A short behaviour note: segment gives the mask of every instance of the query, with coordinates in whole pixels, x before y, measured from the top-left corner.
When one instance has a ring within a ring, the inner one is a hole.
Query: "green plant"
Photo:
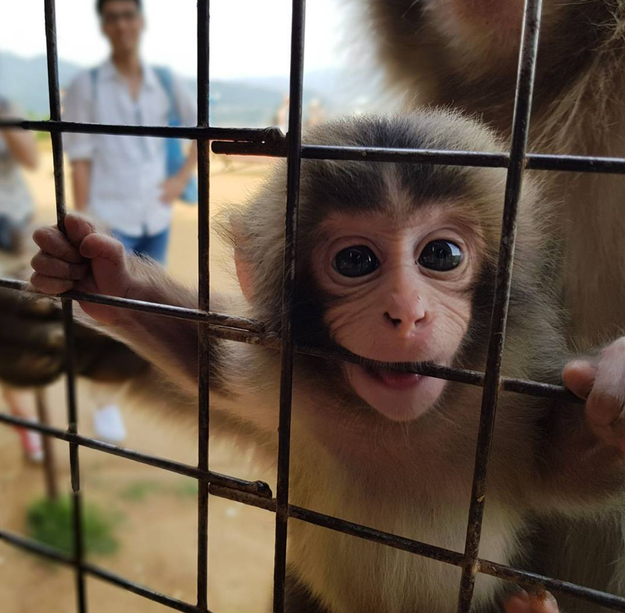
[[[71,497],[63,496],[53,500],[45,499],[37,500],[30,505],[27,511],[27,524],[29,533],[34,539],[51,546],[69,555],[73,554],[73,543],[74,543],[72,522],[73,512]],[[82,526],[83,540],[85,553],[110,554],[117,550],[118,543],[113,534],[115,521],[111,516],[92,504],[84,504],[82,511]]]

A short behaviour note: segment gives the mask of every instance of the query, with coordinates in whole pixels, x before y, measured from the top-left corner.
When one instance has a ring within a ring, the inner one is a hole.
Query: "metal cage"
[[[619,611],[625,611],[625,598],[478,558],[486,489],[486,475],[499,390],[553,397],[570,394],[562,387],[501,377],[501,365],[513,259],[517,208],[525,169],[625,174],[625,159],[535,154],[526,152],[543,0],[526,0],[516,91],[511,145],[509,154],[456,151],[411,150],[301,145],[305,0],[292,0],[289,130],[286,138],[276,128],[258,129],[217,128],[209,126],[209,0],[197,1],[197,84],[198,115],[196,127],[124,126],[65,122],[61,120],[56,33],[55,0],[44,0],[50,109],[50,121],[0,120],[0,127],[14,127],[51,133],[58,227],[64,230],[65,204],[62,132],[186,138],[197,140],[199,191],[199,308],[193,309],[73,292],[65,293],[62,299],[67,359],[67,431],[2,414],[1,423],[25,427],[69,443],[73,508],[74,551],[70,557],[31,539],[0,529],[0,539],[16,547],[74,568],[78,612],[87,612],[85,575],[90,575],[178,611],[194,613],[207,612],[208,494],[275,512],[274,613],[284,612],[287,532],[289,517],[423,556],[462,568],[458,613],[469,613],[476,575],[481,572],[522,586],[545,588]],[[289,503],[289,461],[293,360],[292,305],[289,300],[295,281],[298,194],[301,158],[437,164],[508,168],[504,213],[486,373],[427,366],[418,372],[484,387],[465,552],[452,551],[328,516]],[[72,301],[77,299],[199,322],[199,430],[197,467],[101,442],[78,434],[73,351]],[[82,446],[194,478],[198,481],[197,571],[197,601],[195,605],[154,591],[83,560],[79,450]],[[216,154],[284,156],[288,158],[282,338],[277,340],[264,333],[262,323],[209,311],[209,143]],[[210,336],[280,348],[282,356],[280,392],[278,471],[276,496],[264,482],[249,482],[210,471],[208,462],[209,402],[209,342]],[[0,287],[26,292],[27,283],[3,278]]]

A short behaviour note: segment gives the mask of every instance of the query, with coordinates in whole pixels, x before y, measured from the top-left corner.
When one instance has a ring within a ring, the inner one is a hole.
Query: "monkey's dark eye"
[[[334,258],[333,265],[336,271],[343,276],[348,277],[359,277],[368,275],[372,273],[378,268],[380,263],[376,255],[369,247],[363,246],[353,246],[340,251]]]
[[[450,241],[444,240],[436,240],[427,244],[419,256],[418,260],[418,264],[428,269],[442,272],[449,271],[457,267],[461,262],[463,258],[463,254],[459,246]]]

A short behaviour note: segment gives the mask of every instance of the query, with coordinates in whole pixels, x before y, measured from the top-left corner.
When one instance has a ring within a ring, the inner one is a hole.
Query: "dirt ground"
[[[195,600],[197,504],[193,480],[103,453],[80,448],[81,484],[86,502],[94,502],[114,515],[119,548],[115,554],[92,556],[89,561],[150,588],[194,604]],[[273,566],[273,514],[211,496],[209,515],[209,608],[216,613],[261,613],[268,610]],[[74,571],[26,554],[0,541],[0,612],[5,613],[65,613],[75,610]],[[27,506],[44,495],[44,479],[41,467],[24,462],[17,435],[12,428],[0,425],[0,527],[23,535],[26,531],[25,514]],[[128,428],[127,447],[192,464],[197,462],[197,439],[192,425],[181,425],[178,417],[168,415],[166,410],[151,411],[149,407],[133,407],[121,396],[117,396]],[[216,159],[211,170],[211,212],[216,212],[225,204],[239,202],[257,187],[271,165],[267,161],[235,161],[227,168]],[[176,203],[168,268],[174,277],[191,285],[197,277],[197,208]],[[171,610],[97,579],[87,579],[88,608],[91,613],[125,612],[144,613]],[[37,202],[37,220],[47,224],[55,219],[51,154],[45,151],[40,170],[27,176]],[[255,472],[247,456],[222,441],[211,442],[211,469],[242,478],[267,478]],[[115,399],[117,390],[97,390],[87,382],[80,382],[78,392],[80,422],[79,432],[93,436],[92,415],[95,395],[109,394]],[[228,252],[216,238],[211,247],[212,286],[219,289],[232,289],[232,281],[227,270]],[[47,390],[52,426],[66,427],[64,381],[60,381]],[[68,444],[54,440],[59,486],[69,492]]]

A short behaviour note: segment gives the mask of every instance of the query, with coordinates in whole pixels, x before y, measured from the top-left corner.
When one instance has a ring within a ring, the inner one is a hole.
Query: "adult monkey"
[[[298,256],[299,273],[294,328],[297,342],[332,347],[337,344],[375,362],[353,364],[298,355],[295,364],[291,503],[458,551],[464,546],[481,389],[417,375],[385,371],[383,362],[424,361],[474,369],[484,368],[502,210],[505,173],[497,169],[304,160],[302,170]],[[586,407],[518,394],[502,394],[496,428],[482,547],[483,557],[505,562],[523,546],[520,529],[529,510],[593,514],[619,503],[625,483],[625,427],[617,420],[623,410],[623,384],[611,369],[624,369],[625,343],[617,342],[604,352],[597,370],[583,361],[566,366],[566,383],[583,396],[592,388]],[[288,613],[449,613],[456,609],[459,569],[296,521],[290,524]],[[120,243],[98,232],[82,218],[67,216],[68,240],[55,228],[43,228],[34,235],[41,252],[33,259],[35,289],[53,294],[76,289],[183,306],[196,305],[196,294],[178,286],[150,262],[125,255]],[[524,185],[519,221],[518,255],[511,298],[504,371],[508,376],[560,381],[560,368],[571,358],[558,327],[558,313],[539,273],[552,252],[543,248],[541,226],[547,213],[534,183]],[[275,462],[279,355],[272,350],[215,340],[211,348],[213,410],[240,434],[242,429]],[[246,209],[234,211],[231,222],[239,275],[252,317],[264,321],[269,332],[280,334],[285,180],[283,164]],[[478,124],[453,115],[431,112],[393,120],[360,118],[315,130],[310,138],[321,144],[339,143],[354,146],[500,150],[500,145]],[[197,391],[197,324],[83,302],[85,311],[160,367],[189,395]],[[478,577],[476,607],[494,606],[495,584],[485,576]],[[552,604],[510,600],[507,611],[554,611]],[[214,296],[213,309],[224,309],[220,296]]]
[[[524,0],[366,0],[380,57],[387,70],[390,83],[408,92],[408,106],[430,103],[449,105],[475,114],[508,137],[511,128],[515,82]],[[532,113],[529,150],[534,152],[625,157],[625,2],[621,0],[587,0],[579,2],[545,0]],[[560,264],[553,268],[569,315],[569,336],[572,347],[589,349],[617,337],[625,332],[625,251],[622,247],[625,234],[625,178],[617,175],[550,173],[543,173],[552,200],[557,203],[554,224],[554,249],[561,252]],[[623,542],[623,516],[615,514],[601,522],[576,522],[566,526],[548,524],[539,538],[539,569],[553,576],[625,595],[625,546]],[[564,608],[570,612],[598,610],[568,602]]]

